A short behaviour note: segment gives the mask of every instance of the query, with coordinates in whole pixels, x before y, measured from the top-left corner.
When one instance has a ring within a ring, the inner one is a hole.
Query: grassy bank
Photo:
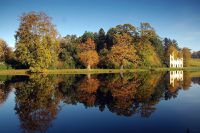
[[[180,70],[187,71],[200,71],[200,67],[186,67],[182,68],[152,68],[148,70],[155,71],[176,71]]]
[[[92,70],[84,69],[63,69],[47,70],[47,72],[45,73],[50,74],[86,74],[90,73],[90,74],[107,73],[118,73],[122,72],[125,73],[132,72],[136,72],[153,71],[175,71],[179,70],[192,71],[200,71],[200,67],[186,67],[184,68],[151,68],[135,69],[122,69],[124,70],[118,69],[90,69]],[[27,69],[16,70],[10,69],[12,70],[0,70],[0,75],[25,75],[27,74],[29,70]]]
[[[23,70],[25,69],[21,70],[23,69],[19,70],[9,69],[11,70],[0,70],[0,75],[26,75],[28,71],[29,70]]]
[[[190,61],[190,66],[193,67],[200,67],[200,59],[196,59],[192,58]]]
[[[5,64],[6,63],[1,63],[0,66],[0,71],[3,70],[7,70],[12,69],[10,66]]]
[[[93,74],[104,73],[118,73],[122,72],[125,73],[132,72],[136,72],[153,71],[175,71],[179,70],[192,71],[200,71],[200,67],[187,67],[183,68],[151,68],[135,69],[122,69],[124,70],[118,69],[93,69],[89,70],[85,69],[62,69],[52,70],[48,70],[48,74],[85,74],[89,73]]]

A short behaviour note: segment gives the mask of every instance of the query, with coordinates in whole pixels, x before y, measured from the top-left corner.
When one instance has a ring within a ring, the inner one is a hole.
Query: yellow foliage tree
[[[8,48],[7,44],[4,40],[0,39],[0,62],[4,62],[5,60],[5,59],[7,52]]]
[[[168,47],[165,52],[165,65],[166,63],[168,67],[169,66],[170,54],[174,54],[175,59],[176,58],[179,56],[179,52],[176,47],[175,47],[172,45],[168,46]]]
[[[58,53],[59,48],[58,35],[57,31],[55,27],[51,22],[51,18],[44,13],[42,12],[36,13],[38,12],[31,12],[25,14],[21,16],[20,21],[20,25],[17,31],[15,36],[16,42],[16,49],[15,51],[17,59],[26,66],[30,68],[31,71],[35,72],[39,72],[45,69],[47,69],[51,66],[53,66],[56,64]]]
[[[79,45],[78,46],[77,48],[80,53],[78,55],[79,58],[82,63],[89,69],[93,66],[97,65],[99,61],[99,57],[95,49],[95,45],[94,41],[90,38],[88,38],[86,42]]]
[[[190,49],[186,48],[183,48],[182,51],[183,55],[183,59],[184,67],[188,67],[191,59],[191,54]]]

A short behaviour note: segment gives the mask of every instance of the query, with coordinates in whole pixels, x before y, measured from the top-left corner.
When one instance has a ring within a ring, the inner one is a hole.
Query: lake
[[[6,75],[0,76],[0,133],[42,132],[53,133],[57,132],[61,133],[88,132],[111,133],[118,132],[122,133],[145,132],[152,133],[156,132],[161,133],[200,133],[200,72],[172,71],[170,72],[143,72],[137,73],[115,74],[81,75],[43,75],[35,74],[27,76],[8,76]]]

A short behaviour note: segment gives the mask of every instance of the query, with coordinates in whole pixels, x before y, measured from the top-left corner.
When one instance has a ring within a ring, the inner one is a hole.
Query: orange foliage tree
[[[136,51],[133,45],[129,46],[124,44],[117,44],[113,46],[109,54],[108,55],[108,59],[111,63],[116,64],[116,65],[121,67],[121,70],[125,64],[129,62],[133,63],[135,67],[137,65],[139,57],[137,56]]]
[[[89,69],[92,67],[90,66],[95,66],[97,65],[99,61],[99,57],[95,49],[95,45],[94,41],[90,38],[89,37],[85,43],[82,43],[77,47],[79,52],[78,56],[81,62]]]
[[[132,63],[134,67],[136,67],[139,59],[138,55],[135,53],[137,52],[134,46],[132,37],[128,34],[127,33],[124,33],[120,34],[116,34],[115,36],[116,44],[112,46],[111,51],[109,53],[107,57],[109,62],[115,65],[116,66],[120,66],[121,68],[122,69],[124,65],[129,64],[127,63]]]
[[[133,37],[127,33],[123,33],[119,34],[115,34],[114,37],[116,41],[117,44],[124,44],[129,45],[133,45]]]

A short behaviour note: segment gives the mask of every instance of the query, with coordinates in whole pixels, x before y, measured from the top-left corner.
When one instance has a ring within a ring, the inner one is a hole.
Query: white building
[[[170,53],[170,67],[173,68],[178,68],[183,67],[183,58],[179,58],[175,59],[174,57],[174,53],[172,53],[172,56]]]

